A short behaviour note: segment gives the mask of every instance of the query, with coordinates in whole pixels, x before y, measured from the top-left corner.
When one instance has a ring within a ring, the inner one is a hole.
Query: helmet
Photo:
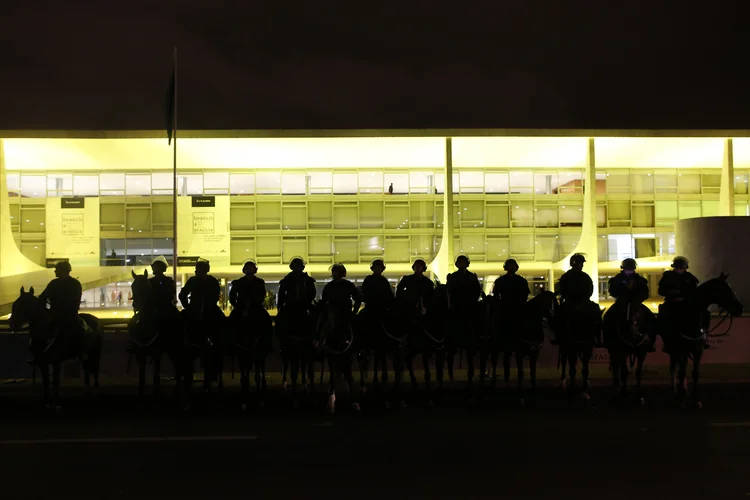
[[[503,266],[503,269],[507,271],[511,271],[515,272],[519,269],[519,265],[515,259],[510,258],[505,261],[505,262]]]
[[[306,265],[306,263],[303,258],[299,256],[294,256],[290,261],[289,266],[290,270],[294,270],[295,264],[301,264],[303,270]]]
[[[571,256],[569,261],[569,265],[572,267],[577,265],[581,265],[586,262],[585,256],[584,255],[580,253],[576,253]]]
[[[637,268],[637,264],[635,259],[631,258],[625,258],[621,263],[621,269],[624,270],[636,270]]]
[[[60,261],[55,264],[55,270],[58,271],[70,273],[72,270],[71,264],[67,261]]]
[[[247,268],[247,267],[251,265],[255,267],[255,268],[257,272],[258,266],[255,260],[251,259],[248,259],[243,262],[242,272],[243,270],[243,274]]]
[[[206,271],[210,270],[210,263],[207,259],[201,258],[199,258],[196,263],[195,266],[196,269],[205,269]]]
[[[412,269],[414,270],[417,264],[420,262],[426,272],[427,268],[427,265],[424,259],[420,258],[416,258],[418,259],[415,259],[412,265]]]
[[[152,267],[158,264],[162,264],[165,269],[169,266],[168,262],[164,256],[160,255],[153,259],[152,263],[151,264]]]
[[[377,265],[381,266],[385,271],[386,267],[385,263],[383,259],[377,258],[379,259],[375,259],[371,262],[370,267],[371,270]]]
[[[345,265],[342,263],[334,263],[330,268],[329,270],[333,273],[334,270],[337,270],[341,275],[345,277],[347,275],[347,271]]]
[[[675,269],[688,269],[689,265],[689,261],[686,257],[682,256],[678,256],[673,259],[671,266],[671,267]]]
[[[459,254],[456,258],[455,260],[455,264],[457,267],[459,260],[465,260],[468,266],[470,263],[470,259],[467,255],[463,254]]]

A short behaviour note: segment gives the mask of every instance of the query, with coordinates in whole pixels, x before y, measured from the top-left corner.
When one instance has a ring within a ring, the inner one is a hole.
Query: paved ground
[[[361,398],[362,414],[353,414],[340,396],[341,412],[326,417],[322,394],[294,412],[280,390],[271,390],[264,411],[241,412],[237,394],[198,395],[191,413],[181,413],[174,397],[150,398],[138,406],[130,388],[108,388],[107,393],[86,397],[73,388],[66,390],[61,414],[51,416],[42,411],[36,388],[0,388],[0,457],[2,498],[61,498],[71,496],[94,498],[426,498],[629,498],[748,498],[750,487],[750,384],[709,384],[705,387],[703,411],[675,409],[667,387],[647,387],[647,405],[613,403],[603,387],[591,390],[591,402],[566,398],[555,388],[545,388],[522,410],[515,396],[504,391],[470,403],[462,388],[435,398],[436,407],[426,409],[424,393],[406,394],[409,408],[386,411],[374,393]]]

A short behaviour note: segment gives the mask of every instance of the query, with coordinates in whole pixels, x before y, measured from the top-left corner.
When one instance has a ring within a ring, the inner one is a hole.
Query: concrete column
[[[548,284],[546,288],[547,291],[555,292],[555,270],[553,269],[548,269],[547,274],[547,280]]]
[[[445,188],[443,197],[444,207],[444,211],[441,246],[435,258],[430,266],[434,275],[437,276],[442,283],[446,283],[447,275],[453,270],[454,256],[454,219],[456,215],[453,209],[453,188],[452,177],[453,173],[452,156],[452,140],[449,136],[445,141]]]
[[[598,233],[596,221],[596,176],[595,143],[594,138],[588,138],[584,179],[583,220],[580,239],[574,251],[566,256],[552,267],[567,271],[569,267],[569,258],[574,253],[586,254],[587,262],[584,269],[590,276],[594,284],[594,292],[590,300],[599,303],[598,284],[599,275],[598,270],[598,245],[597,241]]]
[[[721,176],[719,203],[719,216],[735,216],[734,175],[733,148],[733,140],[729,138],[725,139],[724,154]]]
[[[23,255],[14,240],[11,228],[7,180],[5,165],[4,146],[3,140],[0,138],[0,277],[37,271],[44,269],[31,261]]]

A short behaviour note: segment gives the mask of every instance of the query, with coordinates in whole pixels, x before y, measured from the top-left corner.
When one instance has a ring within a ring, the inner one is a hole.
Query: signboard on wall
[[[74,198],[46,198],[46,257],[48,261],[53,260],[68,259],[72,267],[81,266],[100,266],[100,211],[98,198],[89,198],[78,197]]]
[[[230,239],[229,235],[230,207],[228,196],[194,196],[192,197],[178,197],[177,237],[178,253],[178,265],[185,261],[187,257],[197,256],[209,260],[213,266],[230,265]]]

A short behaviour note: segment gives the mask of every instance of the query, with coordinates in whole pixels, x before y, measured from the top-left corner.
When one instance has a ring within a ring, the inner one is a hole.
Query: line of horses
[[[168,356],[175,369],[176,387],[187,410],[190,405],[196,359],[202,361],[204,390],[222,389],[225,360],[238,360],[243,409],[251,404],[250,376],[254,373],[256,403],[262,405],[266,388],[266,360],[273,350],[275,333],[280,348],[284,386],[296,408],[302,393],[315,390],[316,365],[321,365],[321,380],[328,366],[328,411],[336,410],[336,388],[341,378],[350,386],[347,395],[354,410],[359,410],[357,394],[365,391],[371,367],[373,385],[387,393],[386,404],[405,406],[403,372],[408,373],[412,389],[420,386],[414,371],[414,360],[421,358],[429,405],[432,401],[432,391],[454,383],[454,360],[460,350],[466,354],[469,387],[495,388],[499,361],[502,354],[505,382],[509,383],[511,358],[515,358],[520,402],[524,402],[524,360],[528,360],[529,385],[532,395],[536,387],[536,366],[548,330],[557,338],[561,386],[575,391],[580,362],[583,396],[589,385],[589,366],[600,331],[604,334],[615,390],[627,397],[629,373],[635,368],[637,396],[642,403],[641,386],[644,364],[649,348],[648,337],[659,332],[669,349],[671,378],[677,400],[687,404],[687,365],[692,359],[693,401],[697,408],[702,406],[699,390],[700,366],[707,332],[702,324],[702,315],[710,305],[718,305],[728,318],[741,315],[744,309],[723,274],[700,285],[693,293],[674,305],[675,312],[653,324],[637,308],[621,307],[612,321],[602,322],[602,310],[593,302],[574,307],[561,304],[553,293],[544,291],[523,304],[508,305],[493,297],[486,297],[470,310],[452,311],[445,286],[439,285],[431,303],[388,312],[363,309],[356,315],[328,309],[322,304],[281,310],[274,326],[268,313],[260,307],[234,311],[228,316],[187,317],[185,312],[164,317],[151,309],[148,275],[133,274],[133,304],[137,312],[129,323],[130,353],[139,366],[139,396],[145,392],[147,363],[153,361],[153,383],[158,392],[163,358]],[[9,326],[16,332],[28,325],[33,363],[41,368],[45,404],[50,408],[58,408],[61,362],[73,359],[81,360],[87,390],[92,376],[97,387],[102,345],[102,324],[90,314],[78,315],[85,330],[84,336],[66,337],[58,334],[47,307],[33,293],[23,289],[14,304]],[[360,377],[358,388],[352,370],[357,363]],[[388,385],[389,370],[394,380]],[[433,360],[436,378],[432,382]]]

